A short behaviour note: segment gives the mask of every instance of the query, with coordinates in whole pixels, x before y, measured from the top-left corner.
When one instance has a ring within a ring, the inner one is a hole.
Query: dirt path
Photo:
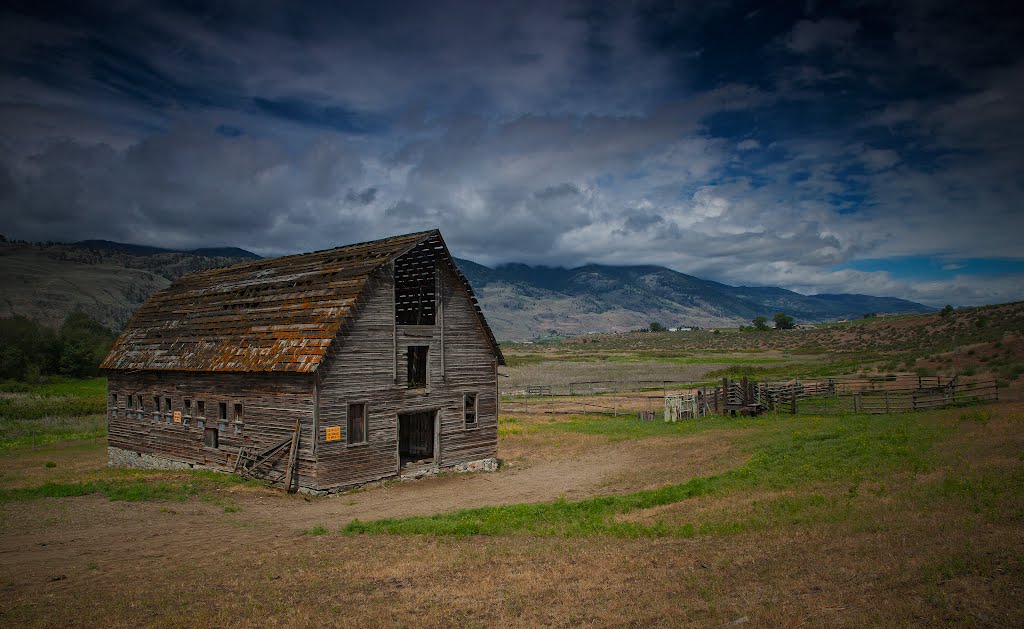
[[[334,531],[352,520],[432,514],[479,506],[548,501],[558,498],[577,499],[592,495],[629,491],[709,473],[734,464],[738,456],[724,441],[706,434],[688,438],[647,439],[589,446],[577,455],[567,451],[567,457],[518,463],[494,473],[463,474],[392,483],[342,495],[317,498],[283,494],[271,489],[236,486],[217,492],[206,501],[194,499],[184,502],[112,502],[101,496],[42,500],[4,505],[0,514],[5,533],[0,537],[0,577],[7,586],[53,581],[53,587],[63,587],[65,580],[113,578],[109,569],[130,564],[132,572],[173,562],[206,561],[213,555],[250,545],[265,548],[288,544],[304,531],[318,525]]]

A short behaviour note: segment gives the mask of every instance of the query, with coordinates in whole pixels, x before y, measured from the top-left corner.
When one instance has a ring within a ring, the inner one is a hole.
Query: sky
[[[308,251],[438,227],[455,255],[484,264],[654,264],[733,285],[781,286],[804,293],[858,293],[901,297],[932,305],[968,305],[1024,300],[1024,16],[1011,3],[911,0],[896,2],[503,2],[262,2],[172,3],[108,1],[97,3],[6,2],[0,12],[0,233],[12,239],[70,241],[95,238],[175,248],[234,245],[267,256]]]

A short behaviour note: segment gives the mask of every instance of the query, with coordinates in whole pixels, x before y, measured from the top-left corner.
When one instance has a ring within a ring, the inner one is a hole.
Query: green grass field
[[[6,383],[5,391],[0,392],[0,451],[36,446],[73,440],[101,438],[106,434],[106,378],[96,378],[79,380],[54,377],[41,384]]]
[[[621,419],[579,417],[539,428],[607,436],[611,439],[693,434],[711,429],[726,430],[753,453],[747,462],[725,472],[651,490],[570,502],[562,500],[549,503],[488,507],[435,516],[348,523],[342,530],[347,533],[376,533],[462,535],[499,535],[518,534],[571,536],[604,534],[622,536],[692,535],[703,532],[748,530],[771,523],[781,525],[806,519],[810,511],[824,518],[844,516],[851,505],[841,496],[821,496],[820,484],[852,486],[898,472],[920,474],[931,469],[931,446],[953,429],[948,422],[939,421],[933,413],[879,417],[858,415],[730,420],[720,418],[671,424]],[[807,491],[768,504],[764,514],[736,520],[711,520],[670,526],[662,523],[642,524],[618,521],[617,516],[709,495],[723,496],[739,492],[793,490]]]

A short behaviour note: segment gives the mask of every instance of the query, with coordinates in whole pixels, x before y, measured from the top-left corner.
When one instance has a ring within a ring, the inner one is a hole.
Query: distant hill
[[[135,256],[150,256],[169,253],[186,253],[204,257],[224,257],[253,260],[262,258],[258,255],[238,247],[202,248],[191,250],[183,250],[169,249],[143,245],[139,245],[103,240],[84,240],[73,244],[72,246],[87,249],[117,252]]]
[[[749,324],[753,317],[783,311],[802,322],[816,322],[861,316],[866,313],[920,313],[934,310],[926,306],[901,299],[844,294],[802,295],[785,289],[768,287],[734,287],[654,266],[607,266],[593,264],[570,269],[511,264],[491,268],[466,260],[457,260],[478,295],[485,315],[500,340],[525,340],[546,333],[574,334],[638,329],[656,321],[670,327],[680,325],[715,327]],[[101,240],[88,240],[73,244],[10,242],[0,241],[0,316],[22,315],[52,325],[59,325],[69,313],[79,308],[112,329],[120,329],[148,296],[187,273],[260,258],[256,254],[234,247],[210,248],[182,251]]]
[[[735,287],[699,278],[657,266],[609,266],[592,264],[570,269],[509,264],[491,268],[466,260],[457,262],[472,284],[490,324],[499,338],[509,340],[527,339],[543,332],[570,334],[638,329],[656,321],[670,327],[678,325],[717,327],[747,324],[759,314],[770,318],[776,312],[783,311],[802,322],[819,322],[860,316],[866,313],[926,313],[935,309],[918,303],[895,298],[848,294],[805,295],[775,287]]]
[[[80,309],[111,329],[120,329],[148,296],[182,276],[193,271],[223,266],[260,258],[256,254],[237,248],[200,249],[192,251],[179,251],[101,240],[92,240],[73,244],[12,242],[0,241],[0,316],[21,315],[52,326],[58,326],[70,312]]]

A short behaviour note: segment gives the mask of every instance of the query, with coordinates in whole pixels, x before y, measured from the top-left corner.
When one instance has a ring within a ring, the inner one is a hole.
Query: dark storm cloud
[[[368,205],[374,202],[377,196],[377,188],[373,187],[369,187],[361,191],[350,190],[346,195],[345,199],[349,202],[361,205]]]
[[[481,261],[656,263],[725,281],[784,285],[806,291],[883,293],[933,300],[984,301],[1024,286],[1020,277],[956,275],[957,260],[984,256],[1019,259],[1020,202],[1024,196],[1024,26],[1014,7],[949,2],[792,4],[767,9],[754,2],[640,3],[461,2],[136,4],[131,2],[6,5],[0,24],[0,231],[16,237],[42,239],[106,238],[166,246],[239,245],[264,254],[287,253],[438,226],[457,254]],[[923,282],[879,270],[857,271],[851,261],[899,256],[949,260],[947,278]]]

